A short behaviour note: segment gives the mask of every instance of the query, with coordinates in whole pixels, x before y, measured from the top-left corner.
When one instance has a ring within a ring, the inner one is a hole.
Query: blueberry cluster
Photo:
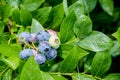
[[[31,33],[31,34],[28,32],[24,32],[20,33],[18,39],[19,43],[23,44],[24,45],[29,47],[22,49],[24,50],[21,50],[20,54],[20,58],[24,60],[26,60],[32,55],[34,55],[34,58],[38,64],[46,63],[45,62],[46,60],[50,60],[55,59],[57,55],[57,50],[55,49],[59,48],[60,44],[60,40],[55,31],[53,30],[49,30],[45,31],[41,31],[38,33]],[[37,44],[37,47],[34,46],[36,45],[32,45],[35,44]],[[34,43],[32,44],[30,43]]]

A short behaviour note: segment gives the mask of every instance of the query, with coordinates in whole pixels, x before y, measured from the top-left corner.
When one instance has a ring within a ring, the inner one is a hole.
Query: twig
[[[8,65],[0,74],[1,75],[6,72],[9,68]]]
[[[75,73],[64,73],[56,72],[52,72],[48,74],[55,75],[66,75],[71,76]]]

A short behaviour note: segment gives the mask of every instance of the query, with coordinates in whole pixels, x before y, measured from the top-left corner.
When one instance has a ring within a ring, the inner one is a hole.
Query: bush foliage
[[[101,79],[108,80],[119,80],[120,78],[119,62],[118,60],[120,57],[120,6],[116,3],[119,3],[118,0],[0,0],[0,80],[103,80]],[[18,43],[18,35],[22,32],[26,31],[32,33],[41,31],[44,27],[45,30],[51,29],[55,30],[60,38],[61,44],[57,51],[57,57],[53,60],[47,60],[44,64],[38,65],[32,56],[27,60],[22,60],[19,55],[21,50],[26,47]]]

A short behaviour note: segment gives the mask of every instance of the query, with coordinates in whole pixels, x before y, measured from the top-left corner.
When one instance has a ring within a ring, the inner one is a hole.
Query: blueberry
[[[44,54],[48,53],[51,49],[51,47],[47,41],[43,41],[39,43],[41,44],[38,45],[38,48],[39,52]]]
[[[51,51],[46,54],[46,57],[49,61],[51,59],[55,59],[57,55],[57,53],[56,49],[53,48],[50,50]]]
[[[50,29],[46,31],[52,36],[53,35],[57,36],[57,34],[54,30]]]
[[[21,59],[26,60],[33,54],[33,51],[30,49],[25,49],[20,52],[20,57]]]
[[[49,38],[49,42],[50,46],[51,46],[56,49],[59,48],[60,44],[61,44],[60,41],[59,37],[54,35]]]
[[[28,39],[29,39],[29,42],[34,42],[34,43],[38,41],[37,34],[36,33],[32,33],[32,35],[31,33]]]
[[[19,36],[18,40],[21,44],[25,44],[23,43],[28,42],[29,36],[30,38],[30,33],[26,32],[22,32]]]
[[[39,32],[37,37],[39,41],[39,42],[44,41],[48,41],[50,37],[50,34],[49,33],[45,31],[40,31],[42,32]]]
[[[36,50],[32,49],[32,52],[34,56],[38,54],[38,52]]]
[[[46,57],[42,54],[36,54],[38,55],[34,56],[35,61],[39,64],[41,64],[45,63],[46,59]]]

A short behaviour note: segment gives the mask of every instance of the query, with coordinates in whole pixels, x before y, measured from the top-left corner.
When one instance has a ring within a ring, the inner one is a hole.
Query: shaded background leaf
[[[119,80],[120,78],[120,74],[118,73],[110,73],[112,74],[108,74],[104,79],[105,80]]]
[[[112,57],[116,57],[120,55],[120,47],[118,41],[114,41],[114,46],[110,49],[110,53]]]
[[[1,36],[4,30],[4,26],[3,22],[0,21],[0,34]]]
[[[95,8],[97,4],[97,0],[84,0],[85,12],[85,13],[90,12]]]
[[[113,15],[114,5],[113,0],[99,0],[99,2],[104,11],[108,13],[108,14],[112,16]]]
[[[118,40],[119,46],[120,44],[120,34],[119,36],[120,32],[120,26],[117,31],[111,35],[114,37]]]

